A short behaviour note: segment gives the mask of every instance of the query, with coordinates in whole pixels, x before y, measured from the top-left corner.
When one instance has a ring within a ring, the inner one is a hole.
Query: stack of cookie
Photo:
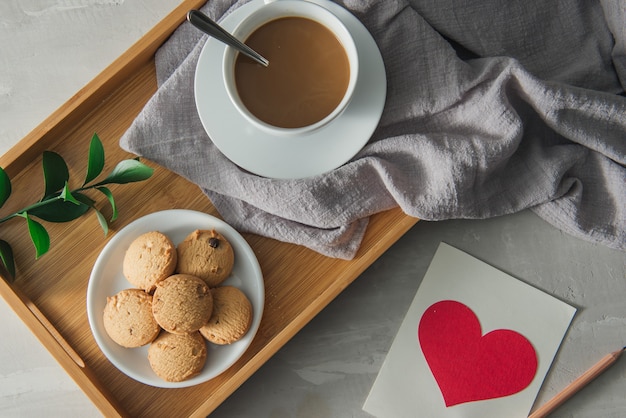
[[[190,234],[176,247],[168,236],[158,231],[148,232],[135,239],[126,251],[123,263],[123,274],[134,288],[126,289],[107,299],[103,317],[105,330],[112,340],[123,347],[132,348],[150,344],[148,351],[148,360],[155,373],[164,380],[174,382],[186,380],[200,373],[207,359],[206,341],[221,345],[232,343],[240,339],[247,333],[252,321],[252,306],[245,294],[236,287],[221,285],[231,273],[234,263],[234,252],[229,242],[216,230],[196,230]]]

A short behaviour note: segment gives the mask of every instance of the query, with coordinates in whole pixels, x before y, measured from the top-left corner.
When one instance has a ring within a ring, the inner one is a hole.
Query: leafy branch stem
[[[42,160],[44,176],[44,195],[40,200],[14,213],[0,218],[0,224],[16,217],[23,217],[26,221],[31,240],[35,248],[37,258],[48,251],[50,244],[50,238],[44,226],[31,217],[35,217],[47,222],[69,222],[85,214],[89,209],[93,209],[105,234],[108,234],[108,221],[95,206],[95,201],[83,193],[88,190],[97,190],[105,196],[112,209],[111,222],[117,218],[117,209],[113,195],[106,185],[111,184],[123,184],[142,181],[150,178],[154,170],[135,159],[123,160],[117,164],[108,176],[99,182],[90,185],[101,173],[104,167],[105,158],[103,145],[95,133],[91,140],[86,175],[82,186],[73,190],[68,189],[69,171],[66,163],[60,155],[50,151],[44,151]],[[11,276],[11,281],[15,276],[15,268],[12,249],[8,242],[0,239],[0,263],[4,266]],[[12,193],[11,182],[5,171],[0,166],[0,206],[1,208]]]
[[[3,223],[15,217],[20,216],[20,214],[26,213],[54,203],[57,201],[70,201],[61,195],[57,195],[47,199],[39,201],[35,203],[25,207],[11,214],[4,217],[0,218],[0,223]],[[98,187],[102,186],[107,183],[102,182],[89,186],[85,186],[75,189],[69,193],[73,195],[80,192],[95,189]],[[80,202],[74,203],[79,204]]]

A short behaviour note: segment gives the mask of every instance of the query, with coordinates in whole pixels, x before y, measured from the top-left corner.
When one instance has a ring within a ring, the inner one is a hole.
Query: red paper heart
[[[465,305],[456,301],[446,300],[431,305],[422,316],[418,328],[418,337],[423,353],[442,394],[447,407],[462,403],[502,397],[514,394],[526,388],[534,378],[537,367],[537,356],[531,343],[523,336],[515,331],[503,329],[495,330],[483,335],[479,321],[473,311]]]

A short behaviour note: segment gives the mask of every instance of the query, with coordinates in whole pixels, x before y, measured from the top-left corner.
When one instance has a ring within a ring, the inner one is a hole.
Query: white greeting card
[[[576,310],[571,306],[484,263],[446,244],[441,243],[420,286],[365,403],[363,410],[379,418],[452,417],[511,417],[527,417],[539,390]]]

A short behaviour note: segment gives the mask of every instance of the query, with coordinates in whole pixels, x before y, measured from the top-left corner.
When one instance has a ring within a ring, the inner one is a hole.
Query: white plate
[[[359,76],[354,95],[349,105],[341,115],[329,124],[307,135],[295,137],[274,136],[251,125],[235,108],[229,100],[223,81],[222,66],[225,44],[209,37],[201,52],[195,73],[195,97],[198,113],[204,127],[213,142],[224,155],[240,167],[260,176],[283,179],[308,177],[324,173],[342,165],[351,159],[368,141],[377,126],[383,111],[386,95],[386,75],[383,61],[377,46],[369,32],[355,16],[341,6],[327,0],[309,0],[327,8],[338,16],[353,35],[359,55]],[[254,0],[236,9],[219,23],[227,30],[233,30],[242,19],[263,5],[263,0]]]
[[[265,293],[262,272],[253,251],[243,237],[233,228],[221,220],[205,213],[188,210],[168,210],[150,214],[134,221],[118,232],[106,245],[95,262],[89,281],[87,292],[87,310],[90,327],[98,345],[107,358],[121,371],[133,379],[148,385],[165,388],[178,388],[192,386],[209,380],[223,372],[239,359],[249,346],[257,331],[263,314]],[[106,298],[132,286],[123,275],[122,266],[124,255],[131,242],[141,234],[157,230],[167,235],[176,245],[195,229],[214,229],[221,233],[231,244],[236,255],[232,275],[223,283],[240,288],[251,301],[253,309],[253,320],[250,329],[242,339],[230,345],[222,346],[207,343],[208,352],[206,365],[200,374],[183,382],[167,382],[160,378],[152,371],[147,358],[148,346],[136,348],[125,348],[118,345],[107,335],[103,325],[103,313],[106,302]]]

